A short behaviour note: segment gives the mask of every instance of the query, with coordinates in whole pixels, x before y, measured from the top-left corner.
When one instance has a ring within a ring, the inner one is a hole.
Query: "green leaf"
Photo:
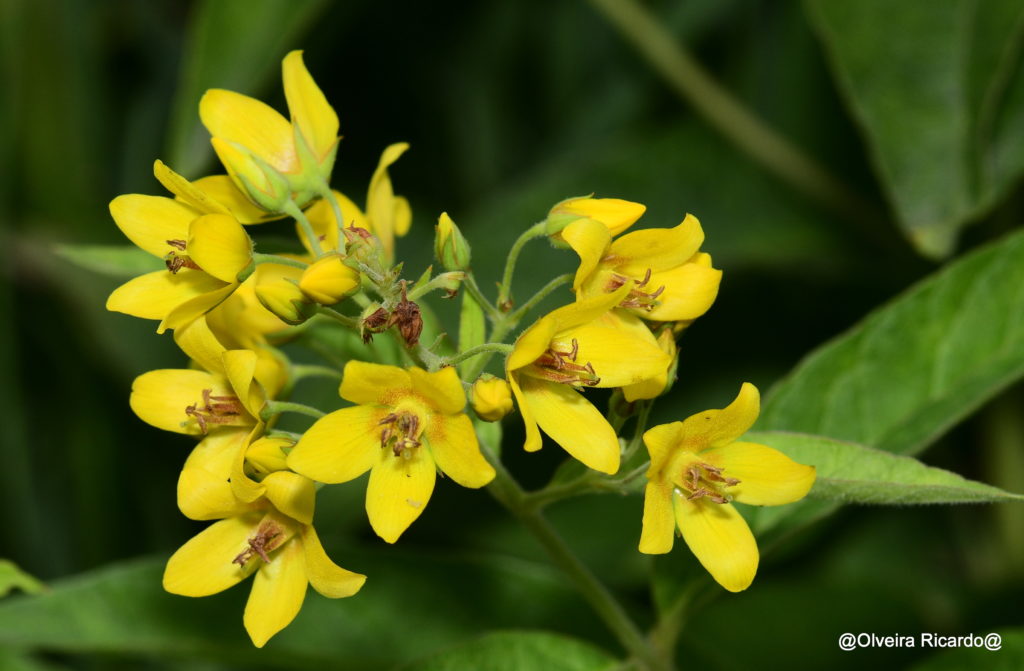
[[[485,343],[485,316],[482,308],[468,291],[463,291],[462,302],[459,321],[458,347],[460,352],[464,351]],[[475,365],[472,359],[468,359],[456,365],[459,372],[464,375],[468,367]]]
[[[166,268],[162,261],[145,251],[133,246],[120,246],[64,244],[56,246],[54,250],[57,256],[80,267],[100,274],[118,278],[128,278]]]
[[[894,3],[887,0],[808,0],[808,10],[829,55],[833,69],[870,146],[876,168],[903,228],[916,247],[928,256],[945,256],[953,250],[958,230],[1009,192],[1024,165],[1018,160],[1012,172],[992,163],[1004,139],[992,131],[992,124],[1021,56],[1020,46],[1024,35],[1024,6],[1014,0],[953,0],[943,3],[915,0]]]
[[[169,164],[182,174],[194,177],[203,169],[211,154],[209,138],[198,117],[198,102],[208,88],[224,88],[250,95],[278,70],[281,59],[291,49],[326,6],[325,0],[266,0],[254,3],[247,0],[203,0],[194,8],[182,64],[181,79],[173,106],[168,145]]]
[[[456,558],[418,548],[412,551],[389,547],[382,551],[349,547],[335,557],[344,567],[370,574],[366,584],[357,596],[333,601],[310,592],[297,619],[262,650],[254,648],[242,628],[242,611],[252,583],[246,582],[221,594],[196,600],[165,593],[160,586],[165,557],[111,565],[86,574],[55,582],[50,593],[29,597],[17,596],[0,602],[0,647],[81,653],[129,653],[145,656],[231,661],[233,668],[248,665],[314,669],[335,668],[376,670],[423,657],[444,646],[452,646],[490,628],[507,628],[523,625],[579,631],[578,622],[600,627],[559,575],[547,566],[497,555]],[[396,626],[410,635],[395,636]]]
[[[930,467],[911,457],[897,455],[860,445],[817,436],[780,432],[754,432],[746,435],[744,439],[770,446],[784,453],[799,463],[816,466],[818,476],[808,497],[841,503],[896,504],[980,503],[1024,500],[1024,496],[1008,492],[993,486],[966,479],[959,475],[939,468]]]
[[[488,634],[478,639],[404,667],[400,671],[464,671],[470,669],[485,669],[489,671],[521,671],[532,670],[555,671],[587,671],[608,670],[618,666],[618,661],[603,651],[587,643],[570,638],[545,632],[523,631],[501,631]]]
[[[19,589],[28,594],[38,594],[43,592],[47,588],[39,580],[24,572],[10,560],[0,560],[0,597],[3,597],[15,589]]]
[[[1018,233],[972,253],[930,276],[806,358],[768,394],[755,430],[781,430],[825,436],[903,454],[916,454],[992,396],[1024,374],[1024,259],[1024,233]]]
[[[1024,630],[1018,628],[993,632],[981,632],[977,634],[983,640],[983,645],[967,647],[960,646],[955,649],[945,650],[912,667],[912,671],[961,671],[965,669],[984,669],[988,671],[1016,671],[1024,667]],[[991,637],[999,636],[998,647],[986,648],[984,641],[995,641]]]

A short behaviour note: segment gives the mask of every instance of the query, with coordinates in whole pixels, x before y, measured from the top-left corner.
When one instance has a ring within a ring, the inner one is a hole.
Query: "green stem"
[[[521,521],[543,546],[554,563],[559,566],[628,652],[637,659],[642,668],[652,671],[669,669],[670,665],[658,657],[653,648],[617,600],[584,563],[580,561],[540,511],[525,505],[525,492],[497,459],[492,459],[496,472],[496,477],[488,487],[493,496]]]
[[[264,406],[260,413],[261,418],[265,421],[276,415],[286,412],[290,412],[307,415],[316,418],[321,418],[326,414],[318,409],[310,406],[294,402],[276,401],[265,401]]]
[[[256,264],[268,263],[284,265],[290,266],[303,269],[307,268],[308,264],[301,261],[273,254],[253,253],[253,259]]]
[[[407,349],[407,350],[419,366],[432,372],[440,369],[444,363],[444,359],[432,352],[421,343],[417,342],[415,346]]]
[[[294,218],[299,224],[310,245],[310,249],[313,251],[314,257],[319,258],[323,253],[320,243],[319,237],[316,235],[311,223],[294,201],[290,201],[281,209],[284,213]]]
[[[656,19],[636,0],[590,0],[593,5],[629,40],[648,62],[694,110],[739,148],[776,175],[813,199],[818,200],[852,219],[872,214],[875,208],[864,202],[824,168],[752,113],[712,78]]]
[[[511,284],[518,256],[520,252],[527,242],[544,234],[546,226],[546,221],[537,223],[525,231],[514,243],[509,252],[506,263],[501,284],[499,288],[498,304],[498,308],[501,309],[509,303]]]
[[[422,285],[407,292],[407,299],[414,301],[428,293],[440,289],[448,289],[451,285],[453,272],[446,272],[438,275]]]
[[[341,210],[333,191],[325,181],[321,180],[318,190],[318,194],[329,202],[333,212],[338,230],[338,247],[340,252],[344,252],[345,240],[344,230],[345,224]]]
[[[357,330],[360,328],[359,318],[357,318],[344,315],[332,308],[321,306],[318,313],[329,317],[349,328]]]
[[[483,309],[492,322],[502,318],[502,314],[483,294],[478,285],[472,273],[467,272],[463,285],[467,291],[477,302]]]
[[[471,348],[465,351],[444,359],[443,364],[449,366],[454,365],[472,357],[487,353],[501,352],[508,353],[512,352],[513,346],[509,344],[499,343],[486,343]]]
[[[322,377],[338,379],[342,379],[342,373],[336,369],[320,365],[295,364],[291,366],[290,372],[293,379],[298,380],[309,377]]]
[[[576,275],[570,273],[556,277],[550,281],[525,303],[516,310],[510,317],[511,323],[517,323],[528,311],[534,307],[556,289],[565,284],[571,283]]]

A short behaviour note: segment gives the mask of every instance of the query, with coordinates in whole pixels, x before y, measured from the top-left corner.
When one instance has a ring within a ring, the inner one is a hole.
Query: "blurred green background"
[[[883,3],[662,0],[641,4],[660,33],[639,36],[646,49],[663,37],[686,49],[737,102],[840,184],[850,200],[800,186],[756,158],[721,133],[727,111],[693,105],[629,38],[629,26],[599,9],[617,2],[491,0],[471,3],[263,1],[6,0],[0,3],[0,214],[2,242],[0,553],[67,596],[33,611],[23,595],[0,602],[0,669],[80,669],[391,668],[497,629],[549,629],[618,652],[613,638],[521,529],[488,496],[441,483],[428,510],[396,547],[385,547],[364,522],[361,484],[326,488],[318,500],[317,525],[332,558],[371,577],[358,597],[333,603],[312,593],[296,622],[261,651],[251,649],[240,620],[247,586],[199,602],[161,594],[161,563],[203,525],[185,520],[175,508],[175,481],[191,442],[145,426],[127,407],[131,379],[146,370],[184,364],[170,337],[153,335],[153,324],[103,310],[106,294],[124,279],[79,268],[53,253],[58,244],[124,244],[105,207],[117,193],[161,193],[150,168],[158,157],[191,179],[218,169],[197,115],[198,98],[207,87],[232,88],[285,108],[278,75],[281,56],[296,47],[339,114],[343,138],[333,184],[360,203],[382,147],[407,140],[413,149],[390,171],[396,188],[414,207],[413,231],[398,246],[412,278],[430,263],[435,217],[447,210],[473,244],[474,268],[483,287],[493,287],[510,242],[564,197],[592,193],[647,203],[643,225],[673,226],[689,211],[701,219],[716,266],[725,272],[719,301],[682,339],[679,383],[656,410],[659,423],[725,404],[745,379],[766,390],[805,354],[942,264],[944,253],[968,250],[1012,230],[1021,219],[1024,136],[1021,8],[1014,2]],[[680,668],[907,668],[935,653],[926,649],[838,651],[841,632],[961,634],[1024,625],[1024,509],[1007,505],[959,508],[850,508],[771,548],[750,591],[715,600],[693,614],[680,641]],[[556,526],[645,626],[652,623],[651,575],[686,576],[698,568],[684,547],[656,561],[637,553],[641,499],[593,496],[562,502],[549,511]],[[1024,395],[1018,386],[1005,392],[929,450],[924,461],[1015,491],[1024,492]],[[527,458],[516,447],[522,430],[514,416],[506,422],[506,462],[527,486],[543,485],[564,455],[553,446]],[[522,257],[516,295],[527,296],[553,275],[574,269],[572,255],[535,242]]]

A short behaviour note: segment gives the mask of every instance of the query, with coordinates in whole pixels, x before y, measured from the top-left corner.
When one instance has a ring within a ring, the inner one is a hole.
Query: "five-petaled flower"
[[[629,288],[624,286],[609,294],[603,293],[557,309],[540,319],[520,335],[506,361],[507,378],[522,414],[526,429],[525,450],[534,452],[542,447],[541,429],[572,456],[594,470],[610,474],[618,471],[620,459],[620,446],[614,430],[602,414],[579,391],[586,387],[625,387],[664,374],[672,357],[662,350],[648,328],[632,315],[617,315],[610,312],[624,297]]]
[[[723,587],[732,592],[742,591],[750,585],[756,573],[759,557],[755,539],[746,522],[730,501],[758,505],[781,505],[799,500],[807,494],[815,480],[815,467],[796,463],[777,450],[760,444],[736,441],[754,424],[759,412],[759,393],[753,385],[744,383],[737,398],[723,410],[707,410],[682,421],[657,426],[645,432],[643,439],[651,456],[648,470],[640,551],[649,554],[668,553],[672,548],[676,528],[700,562]]]
[[[466,396],[455,369],[448,367],[432,373],[416,367],[405,369],[392,366],[352,361],[346,364],[339,392],[341,397],[357,405],[333,412],[316,421],[293,448],[287,460],[289,468],[315,480],[326,483],[348,482],[371,470],[366,497],[366,508],[370,523],[376,533],[387,542],[393,543],[423,511],[431,496],[438,469],[464,487],[479,488],[493,480],[496,472],[483,456],[471,421],[464,411]]]

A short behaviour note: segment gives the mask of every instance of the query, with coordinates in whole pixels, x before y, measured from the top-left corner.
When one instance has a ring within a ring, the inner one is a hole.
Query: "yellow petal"
[[[195,447],[186,461],[178,480],[177,499],[179,510],[189,518],[199,520],[219,519],[236,516],[255,508],[252,504],[241,501],[234,496],[229,479],[233,462],[239,452],[243,449],[249,432],[244,429],[216,429]]]
[[[303,526],[302,535],[302,541],[306,563],[306,568],[309,582],[318,593],[329,598],[341,598],[351,596],[359,591],[366,580],[366,576],[346,570],[335,564],[327,555],[323,548],[315,530],[311,525]]]
[[[203,392],[208,389],[211,396],[229,396],[233,393],[224,379],[204,371],[177,369],[164,369],[148,372],[137,377],[133,383],[129,402],[132,409],[141,420],[157,428],[178,433],[201,435],[202,431],[195,417],[186,414],[186,408],[194,404],[201,409],[204,405]],[[226,424],[233,426],[248,424],[253,421],[247,415],[240,415]]]
[[[571,351],[574,340],[579,348],[575,361],[579,365],[591,364],[600,380],[596,387],[611,388],[634,384],[665,373],[672,360],[671,356],[660,348],[654,335],[633,315],[607,313],[602,317],[559,334],[551,343],[560,351]]]
[[[596,220],[606,226],[612,236],[617,235],[628,228],[644,214],[646,207],[642,204],[614,198],[579,198],[562,203],[554,209],[557,213],[574,214]]]
[[[648,478],[662,478],[667,477],[662,470],[674,452],[681,447],[684,438],[683,427],[683,422],[675,422],[667,424],[659,425],[647,430],[643,435],[643,441],[647,448],[650,458],[650,467],[648,471]]]
[[[166,315],[156,331],[161,334],[165,329],[176,329],[187,325],[196,319],[213,309],[231,295],[237,286],[236,284],[225,285],[211,276],[207,276],[211,282],[217,282],[220,287],[195,296],[176,306]],[[197,276],[205,273],[196,272]]]
[[[366,497],[366,508],[371,526],[378,535],[388,543],[395,543],[403,532],[416,520],[426,507],[434,488],[436,468],[429,451],[422,449],[413,449],[410,459],[395,455],[391,450],[377,448],[376,453],[377,460],[371,471]]]
[[[663,554],[671,551],[674,543],[674,537],[676,525],[673,504],[672,486],[657,482],[648,482],[645,489],[644,507],[641,538],[639,545],[639,551],[646,554]]]
[[[637,311],[636,313],[645,319],[657,321],[671,321],[692,320],[706,313],[716,299],[722,275],[722,271],[710,267],[710,256],[698,253],[697,257],[707,257],[707,265],[701,262],[689,262],[669,270],[653,274],[647,286],[653,291],[660,287],[665,287],[664,291],[658,296],[656,305],[650,311]]]
[[[429,402],[439,412],[450,415],[462,412],[466,404],[466,395],[459,377],[454,367],[446,367],[436,372],[431,373],[417,367],[410,367],[407,372],[412,382],[414,391]]]
[[[610,474],[618,471],[620,458],[620,446],[614,431],[602,414],[579,392],[569,386],[523,376],[520,382],[523,399],[532,416],[543,431],[572,456],[594,470]]]
[[[363,405],[392,405],[397,398],[412,392],[413,384],[407,370],[393,366],[356,361],[349,361],[345,367],[339,393],[342,398],[351,402]]]
[[[506,369],[511,372],[529,365],[541,356],[548,348],[552,339],[556,333],[557,323],[548,315],[540,319],[521,334],[515,342],[513,350],[506,361]]]
[[[370,225],[370,231],[379,238],[388,258],[393,257],[394,241],[398,226],[395,215],[400,211],[396,208],[394,191],[387,170],[410,146],[406,143],[395,143],[385,149],[370,182],[367,199],[366,215]]]
[[[611,242],[611,235],[605,225],[592,219],[579,219],[571,224],[561,231],[561,236],[577,254],[580,258],[580,264],[574,277],[573,288],[577,293],[584,281],[596,270],[608,247]]]
[[[288,362],[282,359],[281,354],[272,348],[256,344],[257,349],[254,350],[257,356],[257,361],[254,375],[255,379],[262,387],[267,398],[276,398],[288,380]]]
[[[393,211],[394,231],[396,236],[401,237],[406,235],[411,226],[412,218],[411,206],[406,198],[401,196],[395,196],[393,203]]]
[[[684,423],[684,431],[693,446],[716,447],[731,443],[747,432],[757,419],[759,412],[759,393],[755,385],[744,382],[737,397],[729,406],[721,410],[709,410],[690,417]]]
[[[175,172],[158,159],[154,164],[154,175],[167,190],[173,193],[178,201],[183,203],[200,213],[207,214],[211,213],[222,214],[229,214],[228,210],[221,204],[197,186]]]
[[[737,442],[701,452],[700,457],[712,465],[723,468],[725,477],[740,479],[740,483],[727,488],[726,493],[742,503],[754,505],[782,505],[802,499],[809,491],[815,480],[815,467],[797,463],[784,454],[772,448],[754,443]]]
[[[174,339],[177,345],[193,360],[208,371],[220,374],[224,373],[222,357],[226,349],[215,336],[209,326],[205,317],[200,317],[189,324],[176,330],[174,334]]]
[[[243,224],[249,224],[260,223],[285,216],[281,214],[269,213],[248,199],[228,175],[210,175],[194,181],[193,185],[223,206],[236,220]]]
[[[206,272],[227,283],[236,282],[238,274],[252,262],[252,242],[242,226],[232,216],[211,214],[197,218],[190,224],[187,252],[191,259]]]
[[[255,531],[260,518],[258,514],[230,518],[216,522],[187,542],[172,555],[167,564],[163,577],[163,588],[170,593],[194,597],[206,596],[220,592],[236,584],[253,572],[257,566],[256,562],[249,562],[243,567],[231,561],[248,547],[248,539]]]
[[[428,447],[438,468],[460,485],[471,488],[479,488],[489,483],[495,476],[495,471],[482,454],[471,420],[464,413],[451,416],[435,416],[430,419],[425,432]]]
[[[224,286],[220,280],[199,271],[185,270],[173,274],[165,270],[159,270],[137,277],[120,286],[111,293],[106,304],[107,310],[120,312],[145,319],[162,320],[180,306],[195,298],[216,290]]]
[[[338,250],[338,225],[333,208],[327,199],[321,198],[305,211],[307,217],[316,235],[324,241],[320,245],[327,251]],[[337,191],[333,191],[341,212],[343,227],[355,227],[369,230],[365,215],[357,205],[349,198]],[[313,253],[301,225],[297,225],[297,234],[309,253]]]
[[[367,406],[354,406],[333,412],[319,419],[306,431],[290,453],[287,460],[289,468],[311,479],[326,483],[341,483],[359,477],[375,464],[382,449],[380,445],[381,428],[378,423],[387,411]]]
[[[299,167],[294,149],[291,124],[275,110],[262,102],[247,96],[221,89],[211,89],[201,98],[199,108],[201,121],[212,136],[241,145],[283,173],[296,173]]]
[[[555,310],[546,316],[556,322],[556,330],[560,334],[572,329],[588,324],[606,313],[621,302],[629,293],[630,287],[627,283],[614,292],[598,295],[580,300]]]
[[[254,417],[258,416],[262,408],[264,396],[258,385],[253,384],[257,361],[257,354],[250,350],[228,350],[222,356],[223,369],[235,396],[239,399],[248,412]]]
[[[280,512],[304,524],[311,524],[314,515],[316,487],[313,481],[296,473],[288,471],[278,471],[269,474],[263,479],[262,483],[266,489],[265,496]]]
[[[759,560],[759,555],[755,540],[746,522],[731,504],[717,504],[706,498],[689,501],[679,493],[674,493],[676,520],[683,538],[696,557],[718,583],[731,592],[739,592],[749,587],[755,576]]]
[[[160,258],[174,250],[167,240],[186,240],[190,222],[200,213],[186,205],[172,199],[164,197],[133,194],[119,196],[110,202],[109,210],[119,229],[138,247]]]
[[[621,273],[635,277],[642,277],[648,269],[659,272],[681,265],[691,258],[698,250],[704,239],[704,235],[699,222],[696,218],[688,214],[682,223],[672,229],[646,229],[627,234],[612,242],[605,261]]]
[[[286,99],[293,123],[298,127],[310,149],[318,160],[323,160],[333,149],[338,139],[339,121],[335,112],[305,66],[302,57],[302,51],[297,50],[289,53],[282,62],[283,85]]]
[[[542,446],[542,438],[539,429],[523,393],[516,373],[510,373],[508,379],[510,387],[519,409],[524,422],[525,432],[524,450],[528,452],[534,452],[540,450]]]
[[[270,638],[290,624],[300,610],[306,594],[308,582],[302,544],[289,541],[273,555],[269,563],[260,563],[243,616],[243,623],[254,645],[260,649]]]
[[[232,467],[230,477],[230,483],[233,494],[237,499],[246,502],[253,502],[263,497],[267,488],[261,483],[255,481],[248,476],[245,471],[246,457],[250,446],[264,434],[265,424],[259,420],[251,429],[242,448],[236,454]]]
[[[633,385],[629,385],[623,388],[623,395],[627,402],[632,402],[639,400],[656,398],[667,391],[670,383],[669,376],[673,375],[673,383],[676,372],[673,366],[677,353],[677,348],[673,331],[667,328],[661,331],[656,338],[659,348],[669,356],[670,361],[664,372]]]

